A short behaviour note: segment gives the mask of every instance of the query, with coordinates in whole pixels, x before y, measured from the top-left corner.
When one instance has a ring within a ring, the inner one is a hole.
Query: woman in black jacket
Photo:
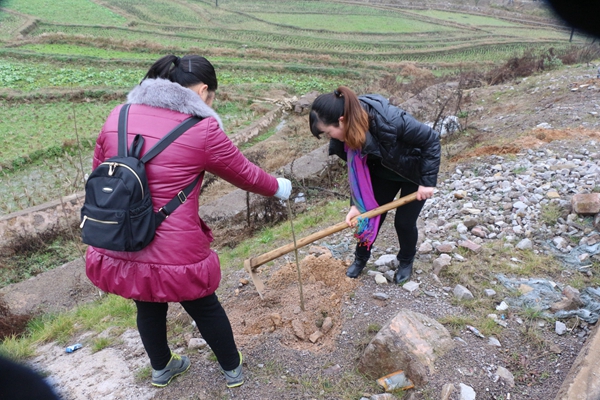
[[[341,86],[332,93],[323,94],[316,98],[311,108],[309,121],[312,134],[318,138],[323,134],[330,138],[329,155],[336,154],[348,163],[352,198],[350,210],[346,217],[346,222],[353,227],[352,219],[363,212],[392,201],[399,192],[404,196],[417,192],[417,200],[397,208],[394,225],[398,236],[400,249],[397,257],[399,264],[393,280],[398,284],[406,282],[411,276],[418,235],[416,222],[425,201],[433,196],[440,164],[441,150],[439,134],[428,126],[417,121],[403,110],[390,104],[385,98],[379,95],[366,95],[358,97],[350,88]],[[346,275],[352,278],[358,277],[370,257],[370,249],[386,216],[382,215],[369,222],[373,225],[363,234],[359,234],[354,263],[348,268]]]

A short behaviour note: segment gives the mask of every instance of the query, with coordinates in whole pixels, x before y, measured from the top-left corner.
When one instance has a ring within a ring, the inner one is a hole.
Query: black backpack
[[[140,153],[145,140],[139,133],[134,139],[128,153],[127,146],[127,119],[130,103],[121,107],[118,124],[118,155],[107,160],[98,166],[90,175],[85,186],[85,199],[81,212],[81,236],[84,243],[95,247],[117,251],[139,251],[148,245],[153,239],[157,228],[180,204],[184,203],[202,175],[198,176],[191,184],[181,191],[166,205],[160,208],[158,212],[154,212],[145,169],[145,164],[158,154],[186,131],[202,119],[195,117],[188,118],[166,135],[140,159]]]

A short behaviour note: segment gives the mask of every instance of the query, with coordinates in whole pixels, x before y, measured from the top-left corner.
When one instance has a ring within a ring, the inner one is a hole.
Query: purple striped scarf
[[[345,149],[347,154],[348,176],[353,204],[358,208],[361,213],[371,210],[379,206],[376,201],[374,195],[369,170],[367,164],[367,156],[361,157],[360,150],[352,150],[345,145]],[[361,246],[366,246],[369,250],[377,236],[377,229],[379,225],[380,216],[376,216],[371,218],[358,218],[357,222],[356,231],[354,235]]]

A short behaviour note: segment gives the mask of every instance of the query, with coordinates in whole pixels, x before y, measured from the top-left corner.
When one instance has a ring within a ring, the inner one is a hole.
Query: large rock
[[[434,372],[434,363],[437,358],[453,348],[454,344],[446,328],[435,320],[424,315],[407,310],[402,310],[386,324],[372,340],[366,348],[361,357],[358,368],[360,372],[371,378],[376,379],[399,370],[405,371],[407,376],[417,387],[422,385],[428,381],[427,374]]]
[[[600,193],[596,193],[584,194],[580,193],[573,196],[571,200],[571,204],[574,212],[578,214],[587,215],[591,215],[600,213]]]

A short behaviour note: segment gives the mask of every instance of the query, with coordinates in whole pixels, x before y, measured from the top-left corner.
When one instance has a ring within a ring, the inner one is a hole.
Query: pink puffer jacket
[[[276,179],[248,161],[223,132],[219,116],[193,92],[169,81],[147,79],[129,94],[127,103],[132,103],[129,113],[128,136],[130,144],[136,134],[141,134],[145,137],[144,153],[169,131],[192,114],[204,118],[147,164],[146,169],[155,210],[163,206],[204,171],[212,173],[243,189],[267,196],[273,196],[278,187]],[[178,207],[158,228],[154,239],[149,246],[138,252],[119,252],[89,247],[86,256],[86,272],[91,282],[104,291],[137,300],[153,302],[176,302],[200,298],[212,294],[218,287],[221,276],[218,255],[209,248],[213,237],[210,229],[200,218],[198,214],[201,180],[186,202]],[[121,106],[117,106],[110,114],[97,140],[93,162],[94,169],[103,161],[117,154],[117,122]]]

